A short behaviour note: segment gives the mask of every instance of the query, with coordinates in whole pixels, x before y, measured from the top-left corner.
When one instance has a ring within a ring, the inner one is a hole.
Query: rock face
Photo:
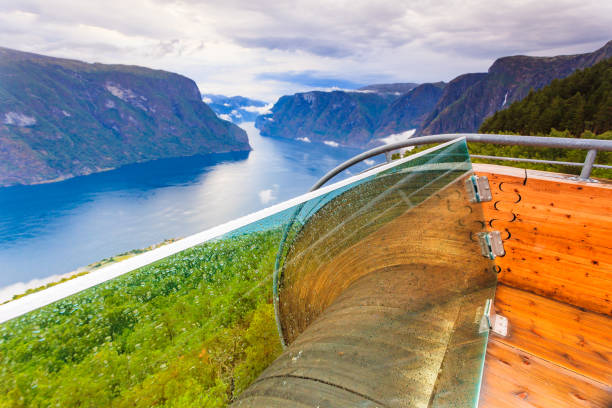
[[[425,84],[414,87],[410,84],[375,85],[359,91],[341,91],[325,92],[317,91],[281,97],[272,108],[270,113],[257,118],[256,125],[264,136],[291,138],[306,138],[314,142],[332,141],[341,145],[359,147],[371,146],[381,143],[378,139],[388,135],[419,127],[426,115],[435,105],[442,93],[445,83]],[[401,94],[402,89],[410,90]]]
[[[547,85],[554,79],[566,77],[578,69],[584,69],[612,56],[612,40],[595,52],[585,54],[548,57],[512,56],[498,59],[490,68],[487,73],[462,75],[450,82],[437,105],[425,121],[418,133],[423,135],[443,133],[475,132],[486,118],[514,102],[524,99],[531,89],[537,90]]]
[[[281,97],[273,107],[270,113],[257,118],[256,125],[264,136],[291,138],[306,138],[314,142],[332,141],[342,145],[357,146],[363,146],[369,143],[377,127],[378,119],[383,111],[388,107],[390,101],[386,95],[373,92],[356,92],[338,91],[328,92],[314,91],[305,93],[298,93],[294,95]]]
[[[514,102],[525,98],[531,89],[539,89],[547,85],[554,79],[566,77],[578,69],[584,69],[612,56],[612,41],[597,51],[585,54],[551,57],[512,56],[498,59],[486,73],[472,73],[461,75],[447,84],[439,83],[417,85],[412,83],[371,85],[352,92],[345,91],[300,93],[283,97],[275,104],[270,113],[259,117],[255,123],[263,135],[290,138],[307,138],[313,141],[333,141],[346,146],[369,147],[380,143],[379,138],[417,128],[416,135],[465,132],[476,132],[486,118]]]
[[[396,99],[383,114],[379,121],[379,125],[375,133],[376,136],[381,137],[396,133],[400,133],[410,129],[420,128],[427,116],[436,105],[440,98],[445,88],[446,83],[441,82],[436,83],[428,83],[420,85],[412,90]]]
[[[198,88],[192,80],[177,74],[134,66],[91,64],[0,48],[0,186],[46,182],[87,174],[132,163],[164,158],[223,152],[250,150],[246,133],[232,123],[222,120],[202,101]]]
[[[202,94],[203,100],[220,118],[237,124],[244,122],[254,122],[260,114],[266,113],[266,109],[267,103],[262,101],[252,99],[241,96],[228,96],[212,94]]]

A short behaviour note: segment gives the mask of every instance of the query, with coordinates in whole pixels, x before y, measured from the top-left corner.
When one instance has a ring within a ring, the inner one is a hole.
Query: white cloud
[[[249,112],[257,113],[261,115],[271,113],[271,109],[273,105],[274,104],[268,104],[264,106],[248,106],[240,108],[242,109]]]
[[[256,79],[260,74],[310,71],[359,83],[390,82],[419,82],[449,80],[464,72],[485,71],[495,58],[511,54],[550,55],[592,51],[611,39],[612,2],[600,0],[527,0],[518,2],[482,0],[455,1],[451,0],[408,2],[397,0],[374,2],[363,0],[298,0],[294,2],[230,0],[219,2],[206,2],[195,0],[147,0],[88,2],[73,0],[3,0],[0,4],[0,43],[17,49],[94,62],[136,64],[177,72],[194,79],[204,93],[248,96],[271,101],[282,95],[315,88],[304,83]]]
[[[202,100],[207,104],[211,104],[213,102],[212,99],[211,99],[207,97],[203,97]]]
[[[232,121],[232,119],[230,115],[228,114],[220,114],[217,116],[222,119],[228,121]]]
[[[366,159],[365,161],[364,159],[364,163],[369,166],[373,166],[376,162],[374,160],[370,159]]]
[[[334,141],[323,141],[323,143],[329,146],[334,147],[338,147],[339,145],[340,144]]]
[[[298,137],[296,140],[308,143],[311,143],[311,140],[307,137]]]

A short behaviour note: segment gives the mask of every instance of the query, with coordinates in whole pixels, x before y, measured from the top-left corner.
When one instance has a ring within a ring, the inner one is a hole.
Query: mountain
[[[394,100],[381,116],[379,120],[378,128],[376,129],[375,136],[381,137],[396,133],[400,133],[412,129],[420,128],[426,117],[436,105],[445,89],[446,84],[442,82],[436,83],[427,83],[418,86]]]
[[[84,175],[127,164],[163,158],[223,152],[251,150],[246,133],[234,124],[220,119],[202,100],[198,88],[192,80],[177,74],[135,66],[92,64],[0,48],[0,186],[46,182]]]
[[[304,139],[316,142],[333,142],[347,146],[359,147],[372,146],[382,143],[378,139],[393,133],[399,133],[419,126],[427,113],[433,108],[441,95],[444,83],[418,85],[414,84],[385,84],[369,86],[355,91],[334,91],[328,92],[316,91],[281,97],[268,113],[257,118],[256,125],[264,136]],[[399,91],[409,89],[404,94]]]
[[[232,122],[236,124],[244,122],[254,122],[257,116],[267,112],[267,103],[262,101],[252,99],[241,96],[229,96],[210,94],[203,94],[202,97],[204,102],[221,118]]]
[[[608,58],[586,69],[577,71],[564,79],[556,80],[538,91],[531,91],[524,100],[511,104],[507,109],[499,111],[484,121],[480,129],[483,132],[512,132],[522,134],[547,134],[553,129],[561,131],[568,131],[575,136],[580,136],[583,132],[588,131],[599,134],[612,130],[612,58]]]
[[[376,92],[354,91],[314,91],[281,97],[272,108],[271,113],[257,117],[256,126],[264,136],[268,136],[301,139],[302,138],[316,142],[333,142],[349,146],[364,146],[370,142],[378,124],[378,119],[383,111],[389,106],[390,98],[384,94],[380,94]]]
[[[555,79],[566,77],[578,69],[584,69],[612,56],[612,40],[600,49],[591,53],[550,57],[510,56],[496,60],[487,73],[463,75],[450,82],[439,102],[417,133],[424,135],[441,133],[474,132],[479,128],[484,119],[514,102],[521,100],[527,96],[531,89],[537,90],[545,86]]]
[[[513,56],[497,59],[486,73],[470,73],[458,76],[447,84],[441,82],[419,85],[412,83],[382,84],[370,85],[355,91],[311,92],[281,97],[268,114],[258,117],[256,125],[264,136],[308,139],[314,141],[332,141],[346,146],[370,147],[382,142],[378,139],[417,128],[416,135],[443,133],[474,132],[480,127],[484,119],[526,97],[531,89],[537,90],[545,86],[555,79],[566,77],[578,69],[584,69],[612,56],[612,40],[600,49],[591,53],[550,57]]]

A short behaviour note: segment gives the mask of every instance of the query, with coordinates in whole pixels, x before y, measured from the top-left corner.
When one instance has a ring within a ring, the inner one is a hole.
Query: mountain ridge
[[[154,159],[236,151],[251,150],[245,131],[230,123],[222,120],[202,101],[196,84],[190,79],[175,73],[129,65],[92,64],[76,60],[52,57],[0,47],[0,186],[31,184],[60,180]]]
[[[445,83],[423,84],[414,87],[408,83],[409,92],[397,95],[398,84],[382,84],[383,92],[370,89],[347,91],[315,91],[298,93],[281,97],[271,109],[270,113],[257,117],[256,126],[263,136],[304,139],[316,142],[332,141],[341,145],[354,147],[373,146],[380,143],[379,139],[386,135],[387,130],[381,129],[381,118],[387,118],[386,126],[393,130],[406,126],[418,127],[426,112],[423,106],[433,107],[442,91]],[[401,109],[407,104],[415,108],[407,111]]]
[[[466,75],[479,75],[478,79],[465,88],[463,92],[453,96],[447,95],[443,96],[434,110],[437,114],[429,116],[421,128],[417,130],[417,134],[424,135],[442,133],[475,132],[486,118],[516,101],[521,100],[528,94],[531,89],[537,90],[547,85],[554,79],[564,78],[578,69],[583,69],[589,67],[602,60],[612,56],[612,41],[608,41],[604,46],[590,53],[549,57],[536,57],[520,55],[503,57],[498,59],[492,64],[487,73],[465,74]],[[458,76],[451,83],[462,77]]]
[[[343,101],[336,95],[334,106],[335,116],[325,103],[308,106],[298,103],[300,98],[307,93],[298,93],[281,97],[268,114],[257,118],[256,125],[264,136],[295,138],[307,138],[313,141],[333,141],[347,146],[370,147],[380,143],[383,137],[416,129],[415,136],[444,133],[476,132],[484,120],[496,112],[527,96],[531,89],[539,89],[549,84],[552,80],[566,77],[578,69],[586,68],[612,55],[612,40],[591,53],[547,57],[535,57],[521,55],[502,57],[494,61],[487,72],[461,74],[447,84],[437,83],[423,84],[413,87],[414,83],[382,84],[369,85],[354,91],[333,91],[346,93]],[[359,103],[354,102],[360,92],[373,93],[384,99],[376,99],[376,105],[368,109],[366,99],[362,97]],[[311,95],[322,100],[329,98],[324,92]],[[398,95],[397,89],[411,89]],[[368,111],[375,112],[374,116],[369,115]]]

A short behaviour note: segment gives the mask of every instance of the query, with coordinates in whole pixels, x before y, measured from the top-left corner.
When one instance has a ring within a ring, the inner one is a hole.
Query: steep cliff
[[[379,118],[393,98],[385,94],[381,94],[374,92],[362,92],[336,91],[330,92],[314,91],[305,93],[298,93],[294,95],[281,97],[273,107],[271,113],[257,117],[256,125],[264,136],[291,138],[306,138],[314,142],[333,142],[349,146],[365,146],[370,142],[377,127]]]
[[[612,56],[612,40],[600,49],[591,53],[550,57],[511,56],[498,59],[490,68],[486,74],[469,74],[461,76],[452,81],[434,109],[418,132],[424,135],[442,133],[475,132],[486,118],[514,102],[524,99],[531,89],[537,90],[549,84],[552,80],[566,77],[578,69],[584,69]]]
[[[312,141],[331,141],[342,145],[359,147],[372,146],[380,143],[379,138],[419,127],[439,99],[445,84],[441,83],[416,85],[411,83],[401,84],[381,84],[368,86],[356,91],[310,92],[281,97],[268,114],[260,116],[256,121],[256,125],[264,136],[292,138],[307,138]]]
[[[420,85],[395,100],[391,104],[380,117],[378,126],[374,135],[380,137],[421,127],[426,117],[436,105],[441,96],[444,91],[446,83],[442,82],[432,84],[428,83]]]
[[[162,158],[221,152],[250,150],[246,133],[232,123],[219,119],[202,100],[198,88],[192,80],[177,74],[134,66],[91,64],[0,48],[0,186],[37,183],[74,177],[128,164]]]

